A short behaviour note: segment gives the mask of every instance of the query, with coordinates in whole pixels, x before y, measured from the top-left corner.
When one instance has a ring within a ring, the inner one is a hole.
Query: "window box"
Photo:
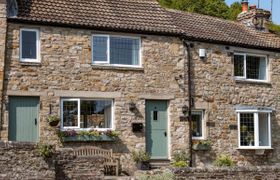
[[[237,110],[238,122],[238,138],[239,140],[238,149],[271,149],[271,115],[272,111],[270,110],[259,110],[255,109],[257,110]]]
[[[192,147],[193,150],[200,151],[206,151],[211,149],[211,141],[209,140],[203,140],[201,141],[195,142]]]
[[[267,56],[258,55],[241,53],[235,53],[234,56],[234,75],[236,80],[241,80],[257,82],[267,82],[269,81],[268,74],[268,69],[269,65],[268,64],[268,60]]]
[[[206,151],[211,149],[211,145],[207,144],[203,144],[197,143],[199,144],[194,144],[193,146],[193,150],[200,151]]]
[[[112,142],[117,140],[117,137],[111,137],[107,135],[102,135],[98,137],[94,136],[86,135],[79,136],[81,135],[78,135],[76,136],[62,137],[62,141],[65,142],[89,142],[93,141],[102,142]]]

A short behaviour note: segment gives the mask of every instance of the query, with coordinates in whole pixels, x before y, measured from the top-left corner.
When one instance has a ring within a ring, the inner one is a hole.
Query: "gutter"
[[[193,145],[192,140],[192,116],[191,118],[192,110],[192,92],[191,69],[191,54],[190,49],[192,45],[189,43],[184,39],[183,38],[183,43],[186,48],[187,52],[187,62],[188,66],[187,71],[188,77],[187,82],[188,80],[188,111],[189,131],[189,154],[190,158],[189,163],[189,167],[192,167],[193,161],[192,157],[193,153],[192,149]]]

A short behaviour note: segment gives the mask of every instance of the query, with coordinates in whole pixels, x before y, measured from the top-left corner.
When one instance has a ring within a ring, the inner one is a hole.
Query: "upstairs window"
[[[234,57],[234,76],[238,79],[248,80],[261,81],[267,81],[268,79],[268,63],[267,58],[266,56],[262,56],[245,54],[235,54]]]
[[[39,31],[35,29],[21,29],[20,32],[20,61],[25,62],[40,62],[39,54],[40,50],[39,36]]]
[[[93,35],[92,42],[92,58],[93,64],[103,64],[125,66],[141,66],[140,63],[140,38],[136,37],[111,36],[107,35]]]
[[[239,140],[239,148],[248,149],[262,149],[271,148],[271,124],[270,120],[271,112],[267,112],[249,111],[244,112],[240,111],[242,112],[238,112],[238,118]]]

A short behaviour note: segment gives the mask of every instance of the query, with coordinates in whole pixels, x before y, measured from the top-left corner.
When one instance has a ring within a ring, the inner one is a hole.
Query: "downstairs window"
[[[239,148],[250,149],[260,149],[271,148],[271,113],[269,112],[250,112],[246,111],[248,112],[238,112],[238,119],[239,141]]]
[[[112,129],[113,127],[113,120],[112,116],[113,106],[113,101],[111,100],[99,100],[77,99],[63,99],[61,102],[61,112],[62,128],[65,129],[73,128],[80,129],[99,129],[103,130]]]

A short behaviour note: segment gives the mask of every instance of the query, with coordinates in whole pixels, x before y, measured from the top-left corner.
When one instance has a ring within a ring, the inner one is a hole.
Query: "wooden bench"
[[[73,149],[73,151],[74,155],[78,157],[83,157],[98,156],[102,157],[105,159],[104,166],[104,172],[105,174],[111,171],[112,169],[112,167],[115,171],[115,175],[118,176],[119,176],[119,172],[120,164],[119,158],[113,155],[113,150],[107,150],[96,147],[80,147]]]

